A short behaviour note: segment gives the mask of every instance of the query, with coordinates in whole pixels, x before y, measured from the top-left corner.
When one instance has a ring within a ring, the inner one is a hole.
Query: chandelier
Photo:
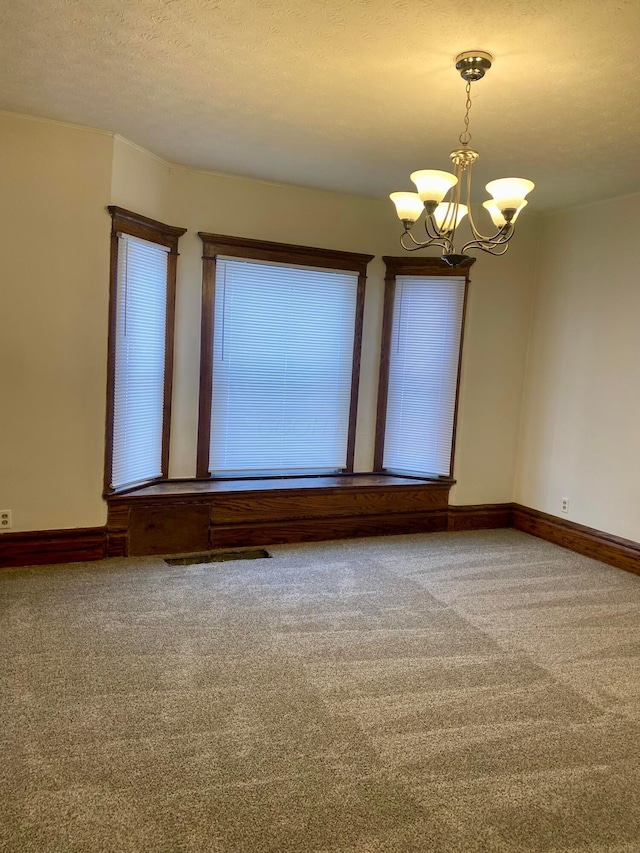
[[[460,147],[451,152],[450,157],[454,167],[454,173],[435,170],[422,170],[413,172],[410,177],[418,192],[395,192],[390,195],[405,229],[400,241],[403,248],[408,251],[434,246],[442,248],[442,259],[454,268],[469,259],[468,250],[480,250],[493,255],[502,255],[507,251],[519,213],[527,204],[526,196],[535,186],[532,181],[521,178],[504,178],[488,182],[486,189],[492,197],[483,203],[496,229],[492,236],[484,236],[476,227],[471,210],[471,182],[473,165],[480,155],[470,147],[469,116],[471,105],[471,83],[483,78],[492,63],[492,55],[482,51],[466,51],[456,56],[456,68],[466,82],[466,111],[464,119],[465,130],[459,136]],[[466,215],[473,239],[464,244],[458,254],[454,249],[455,230]],[[411,229],[424,210],[424,223],[427,239],[423,241],[416,239]],[[464,203],[461,203],[464,183]]]

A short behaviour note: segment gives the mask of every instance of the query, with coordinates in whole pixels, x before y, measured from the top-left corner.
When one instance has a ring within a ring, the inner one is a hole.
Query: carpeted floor
[[[3,760],[0,766],[0,851],[192,853],[204,851],[366,853],[377,851],[640,852],[640,578],[511,530],[501,531],[407,536],[271,548],[273,559],[171,567],[158,558],[115,560],[83,565],[4,570],[0,573]]]

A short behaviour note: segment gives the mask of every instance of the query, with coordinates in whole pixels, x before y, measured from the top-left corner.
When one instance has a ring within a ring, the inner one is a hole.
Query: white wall
[[[372,469],[384,271],[381,255],[403,254],[397,242],[400,228],[389,202],[201,172],[170,165],[121,138],[95,131],[12,115],[0,115],[4,164],[0,179],[3,202],[3,266],[0,341],[10,370],[1,374],[0,507],[14,510],[14,530],[103,525],[106,514],[101,496],[103,472],[110,219],[105,209],[109,202],[190,230],[180,241],[171,461],[171,476],[191,476],[195,471],[201,283],[201,245],[198,230],[373,254],[367,287],[355,469]],[[511,501],[537,233],[536,217],[522,217],[518,236],[505,259],[480,257],[473,268],[465,339],[453,502],[460,504]]]
[[[640,295],[635,244],[640,218],[640,196],[636,195],[557,214],[546,219],[541,246],[538,280],[529,351],[515,499],[523,505],[561,516],[561,497],[569,497],[568,519],[640,542]]]
[[[106,509],[101,498],[103,478],[110,218],[104,206],[109,204],[113,138],[108,134],[4,113],[0,115],[2,166],[0,173],[0,234],[2,239],[0,292],[0,356],[0,508],[13,510],[14,530],[93,526],[105,523]]]

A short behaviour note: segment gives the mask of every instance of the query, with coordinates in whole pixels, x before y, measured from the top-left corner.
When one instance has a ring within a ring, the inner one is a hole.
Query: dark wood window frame
[[[386,269],[382,332],[374,458],[374,471],[383,474],[393,474],[397,472],[383,467],[384,445],[385,439],[391,345],[396,278],[403,275],[430,277],[465,277],[465,287],[456,388],[451,456],[448,477],[441,477],[437,479],[451,480],[453,474],[456,439],[461,369],[470,273],[470,269],[476,258],[472,258],[463,265],[454,269],[439,258],[429,257],[403,257],[383,256]],[[414,476],[428,476],[417,474]]]
[[[117,206],[107,206],[112,219],[111,237],[107,388],[105,463],[104,496],[119,492],[127,492],[127,487],[115,491],[111,486],[114,420],[115,354],[117,310],[118,253],[118,233],[127,234],[168,248],[165,363],[161,468],[162,474],[160,480],[167,479],[168,469],[173,371],[176,277],[179,239],[187,229],[170,226]]]
[[[353,472],[362,334],[367,264],[373,259],[373,255],[346,252],[199,232],[203,246],[202,310],[201,331],[200,384],[196,477],[209,479],[209,445],[210,439],[212,391],[215,281],[216,261],[218,256],[240,258],[319,268],[350,271],[358,274],[355,328],[347,451],[345,473]]]

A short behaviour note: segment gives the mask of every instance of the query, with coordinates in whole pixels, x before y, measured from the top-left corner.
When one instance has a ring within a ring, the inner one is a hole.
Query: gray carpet
[[[371,853],[377,851],[640,852],[640,578],[516,532],[502,531],[406,536],[272,548],[273,559],[190,566],[168,566],[159,558],[116,560],[82,565],[3,570],[0,574],[3,760],[0,766],[1,851],[140,851],[193,853],[203,851]]]

